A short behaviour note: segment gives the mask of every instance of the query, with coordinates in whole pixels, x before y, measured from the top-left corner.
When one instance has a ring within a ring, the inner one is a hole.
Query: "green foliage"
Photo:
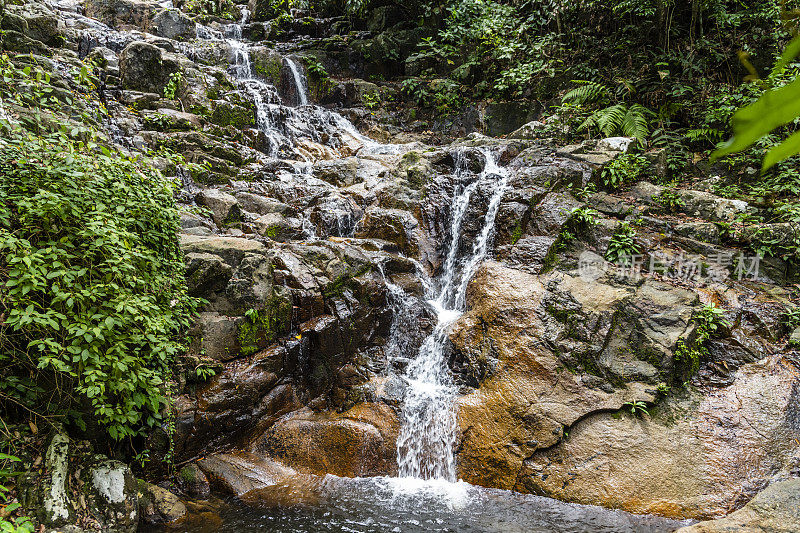
[[[303,56],[302,60],[306,67],[311,77],[320,82],[329,83],[330,75],[322,63],[314,56]]]
[[[227,20],[236,20],[238,13],[238,9],[233,0],[187,0],[183,5],[182,9],[187,12],[210,17],[218,17]]]
[[[183,79],[182,72],[175,72],[170,75],[169,80],[166,85],[164,89],[164,97],[170,100],[174,100],[180,90]]]
[[[608,137],[620,134],[624,136],[636,138],[640,143],[644,143],[650,132],[649,121],[648,117],[653,114],[648,109],[638,104],[629,105],[621,103],[593,112],[581,126],[581,129],[596,130]]]
[[[6,485],[8,481],[22,473],[11,466],[21,461],[18,457],[4,453],[0,453],[0,501],[4,503],[3,510],[3,514],[0,518],[0,533],[33,533],[35,527],[31,519],[25,516],[10,518],[12,513],[20,509],[20,504],[15,501],[8,502],[8,497],[9,489]]]
[[[734,136],[713,154],[715,158],[743,151],[773,131],[796,121],[800,116],[800,77],[779,88],[767,90],[757,101],[738,111],[731,120]],[[782,161],[800,153],[800,132],[794,132],[782,142],[768,151],[762,165],[762,172]],[[777,77],[785,70],[788,63],[800,53],[800,36],[789,44],[772,71],[771,78]]]
[[[679,211],[681,207],[685,206],[684,200],[675,192],[667,189],[663,191],[652,199],[667,211],[671,213]]]
[[[5,385],[1,393],[39,414],[69,415],[80,427],[89,422],[101,424],[113,439],[130,437],[157,423],[165,400],[163,388],[172,358],[183,349],[179,333],[187,327],[196,302],[186,295],[182,258],[177,242],[178,212],[174,205],[172,185],[150,167],[125,159],[103,147],[70,139],[65,131],[39,136],[5,123],[4,138],[0,144],[0,170],[5,177],[0,184],[0,312],[6,318],[0,330],[0,376]]]
[[[365,107],[369,110],[373,110],[381,106],[381,97],[379,91],[371,91],[363,94],[362,99]]]
[[[800,306],[794,306],[786,309],[781,318],[784,324],[788,330],[792,330],[800,326]]]
[[[649,415],[649,412],[647,408],[647,404],[644,402],[636,400],[631,401],[623,403],[623,408],[628,408],[633,416],[645,415]]]
[[[692,340],[688,342],[682,339],[678,341],[674,356],[676,362],[683,367],[683,380],[685,384],[699,369],[700,362],[710,356],[706,343],[710,339],[720,335],[723,329],[730,327],[730,323],[724,318],[724,311],[713,304],[704,306],[694,314],[692,320],[696,325]]]
[[[649,166],[648,160],[639,155],[633,154],[622,154],[606,166],[601,172],[600,177],[604,187],[610,190],[617,190],[623,186],[633,183],[641,179]]]
[[[640,253],[640,247],[635,243],[636,231],[627,223],[622,223],[611,238],[608,249],[605,256],[608,261],[616,263],[622,263],[632,256]]]

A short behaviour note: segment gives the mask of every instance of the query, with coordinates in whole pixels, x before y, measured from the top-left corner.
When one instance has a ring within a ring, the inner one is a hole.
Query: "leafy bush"
[[[601,180],[603,184],[607,189],[616,190],[624,185],[633,183],[642,178],[645,171],[649,165],[648,160],[639,155],[631,154],[623,154],[607,165],[601,172]]]
[[[665,190],[653,198],[653,200],[664,208],[668,212],[673,213],[677,211],[682,207],[686,205],[684,201],[676,192],[669,190]]]
[[[635,242],[636,232],[628,223],[622,223],[610,240],[609,246],[605,256],[608,261],[616,263],[621,263],[631,256],[641,253],[639,247]]]
[[[70,414],[72,421],[82,427],[88,422],[101,424],[115,440],[131,436],[157,423],[162,404],[166,401],[163,390],[171,359],[182,350],[179,333],[187,327],[196,303],[186,293],[182,257],[177,243],[178,212],[174,205],[172,185],[156,171],[97,146],[70,139],[64,132],[39,136],[6,126],[0,148],[0,251],[0,314],[6,318],[0,330],[0,395],[39,414]]]
[[[709,303],[694,314],[692,320],[696,325],[693,339],[689,342],[682,340],[678,341],[675,353],[675,361],[684,367],[683,379],[685,384],[698,370],[701,360],[709,358],[709,353],[706,343],[709,339],[720,335],[723,329],[730,327],[730,323],[724,318],[724,310]]]

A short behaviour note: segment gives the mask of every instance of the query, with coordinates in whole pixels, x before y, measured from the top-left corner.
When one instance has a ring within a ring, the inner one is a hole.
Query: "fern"
[[[567,92],[562,99],[562,103],[569,103],[581,105],[599,102],[605,100],[608,96],[608,88],[602,84],[590,81],[574,80],[580,86]]]
[[[638,104],[627,105],[621,103],[593,112],[579,128],[589,130],[596,129],[606,136],[612,136],[620,133],[625,136],[635,138],[643,144],[650,132],[648,117],[653,114],[650,110]]]

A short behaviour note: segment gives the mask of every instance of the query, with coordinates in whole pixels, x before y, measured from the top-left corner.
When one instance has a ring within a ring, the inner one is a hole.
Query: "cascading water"
[[[437,324],[406,369],[407,388],[403,410],[403,424],[397,442],[399,477],[456,481],[456,465],[453,451],[456,439],[457,415],[455,408],[455,388],[446,362],[445,353],[450,325],[464,312],[465,294],[469,282],[487,253],[500,203],[507,188],[508,177],[506,171],[497,165],[496,156],[487,150],[482,150],[486,163],[478,178],[455,192],[452,206],[449,249],[438,284],[438,294],[429,294],[429,302],[437,313]],[[491,177],[496,177],[481,231],[469,255],[463,258],[458,255],[462,224],[471,198],[479,183]],[[455,176],[457,182],[461,181],[466,170],[465,158],[457,153]]]
[[[302,71],[293,58],[289,57],[284,58],[284,59],[292,74],[295,86],[298,102],[300,106],[308,105],[308,92],[306,79]]]

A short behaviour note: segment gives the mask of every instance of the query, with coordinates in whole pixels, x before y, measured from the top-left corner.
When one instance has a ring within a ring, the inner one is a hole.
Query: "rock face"
[[[800,445],[785,436],[796,432],[795,421],[797,386],[792,369],[781,359],[741,367],[732,386],[705,396],[695,392],[660,404],[649,416],[638,418],[629,414],[615,417],[609,414],[598,414],[583,420],[572,429],[568,439],[554,448],[534,454],[526,461],[519,480],[520,486],[531,492],[550,495],[570,500],[674,517],[717,517],[725,514],[767,483],[776,472],[787,472],[796,466]]]
[[[678,533],[715,533],[732,532],[755,533],[788,533],[800,530],[800,480],[792,480],[773,484],[760,493],[743,508],[734,512],[722,519],[702,523],[680,529]]]
[[[460,399],[459,422],[464,434],[459,459],[459,473],[465,480],[484,485],[512,489],[517,485],[524,461],[539,449],[551,448],[564,437],[564,430],[594,411],[616,411],[629,401],[653,402],[660,375],[669,373],[673,364],[670,351],[681,337],[687,335],[694,296],[689,292],[657,284],[643,285],[638,291],[584,280],[564,274],[538,277],[488,262],[477,275],[467,296],[470,309],[453,328],[450,337],[469,371],[465,378],[478,389]]]
[[[150,524],[167,524],[171,526],[175,526],[187,517],[187,509],[183,502],[176,496],[167,490],[155,485],[140,480],[138,485],[139,507],[139,512],[141,520]]]
[[[166,56],[161,48],[145,42],[133,42],[125,48],[120,55],[119,65],[122,84],[125,88],[132,90],[162,94],[171,74],[180,72],[180,66],[173,58]]]

